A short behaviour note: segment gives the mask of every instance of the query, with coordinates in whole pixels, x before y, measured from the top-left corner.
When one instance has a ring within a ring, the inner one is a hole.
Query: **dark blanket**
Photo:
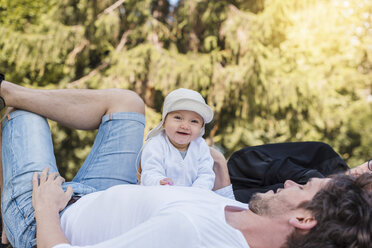
[[[235,196],[237,200],[247,203],[255,192],[265,192],[269,190],[276,190],[283,187],[285,181],[289,179],[301,184],[305,184],[310,178],[315,177],[321,178],[335,173],[344,172],[348,169],[348,166],[343,160],[329,145],[321,142],[295,142],[291,143],[283,143],[269,144],[244,148],[234,153],[228,161],[228,168]]]

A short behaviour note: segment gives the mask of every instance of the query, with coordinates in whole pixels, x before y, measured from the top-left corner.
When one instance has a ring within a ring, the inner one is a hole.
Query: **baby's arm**
[[[203,140],[200,147],[200,156],[198,161],[196,161],[198,168],[198,175],[196,179],[191,186],[212,190],[213,186],[214,188],[215,174],[213,168],[214,161],[210,153],[210,149],[209,148],[205,141]]]
[[[165,162],[163,161],[165,160],[164,156],[165,152],[161,143],[154,137],[146,143],[142,152],[141,161],[142,172],[141,173],[141,185],[150,186],[159,185],[163,185],[161,181],[167,178],[164,166]]]

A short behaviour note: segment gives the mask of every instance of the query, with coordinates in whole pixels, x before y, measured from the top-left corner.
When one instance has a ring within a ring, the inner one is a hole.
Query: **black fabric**
[[[301,184],[305,184],[310,178],[315,177],[321,178],[333,174],[346,171],[349,167],[340,156],[327,144],[320,142],[294,142],[290,143],[283,143],[269,144],[244,148],[234,153],[228,161],[228,168],[235,196],[237,200],[247,203],[255,192],[265,192],[269,190],[276,190],[283,187],[285,181],[289,179]]]

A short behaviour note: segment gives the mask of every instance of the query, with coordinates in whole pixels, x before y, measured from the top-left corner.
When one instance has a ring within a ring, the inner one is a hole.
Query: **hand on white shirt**
[[[165,178],[161,180],[160,181],[160,185],[166,185],[173,186],[174,184],[171,178]]]

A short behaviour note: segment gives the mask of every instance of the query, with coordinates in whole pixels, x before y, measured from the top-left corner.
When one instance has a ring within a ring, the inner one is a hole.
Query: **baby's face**
[[[201,132],[201,128],[203,127],[203,118],[198,114],[192,111],[182,110],[178,110],[180,111],[175,111],[168,113],[166,117],[163,125],[166,133],[168,137],[171,142],[177,149],[182,151],[187,150],[189,143],[197,138],[198,138]]]

